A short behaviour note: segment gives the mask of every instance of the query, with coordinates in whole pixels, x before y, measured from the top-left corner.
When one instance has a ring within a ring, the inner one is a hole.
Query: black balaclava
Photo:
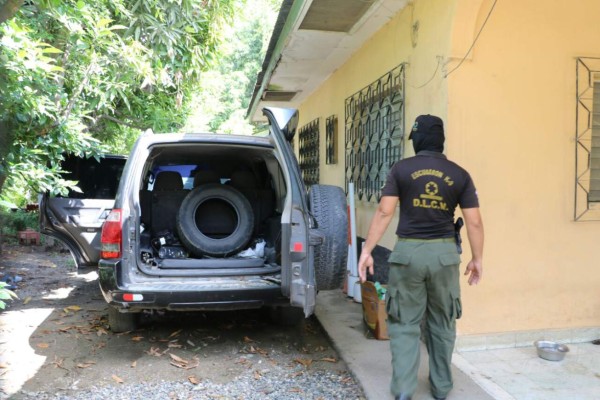
[[[409,136],[409,140],[412,139],[413,143],[413,147],[416,154],[422,151],[430,151],[442,153],[444,148],[444,133],[443,122],[439,117],[427,114],[429,115],[421,115],[417,117]]]

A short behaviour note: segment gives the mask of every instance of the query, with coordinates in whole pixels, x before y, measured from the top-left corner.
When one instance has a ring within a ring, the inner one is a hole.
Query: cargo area
[[[272,148],[256,146],[187,143],[183,144],[163,144],[153,146],[145,164],[141,179],[139,195],[140,212],[139,219],[139,267],[145,274],[167,276],[230,276],[276,274],[280,271],[281,255],[281,221],[286,193],[286,187],[283,172]]]

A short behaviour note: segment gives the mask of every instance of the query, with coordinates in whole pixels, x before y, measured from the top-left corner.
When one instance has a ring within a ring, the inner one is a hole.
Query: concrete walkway
[[[557,362],[549,361],[539,358],[533,345],[524,347],[496,348],[483,350],[454,352],[453,359],[454,388],[447,400],[562,400],[566,399],[589,400],[600,400],[600,346],[588,340],[575,343],[566,342],[570,349],[564,360]],[[334,345],[362,387],[369,400],[392,400],[389,390],[391,375],[391,358],[388,341],[375,341],[362,321],[362,306],[339,290],[318,293],[316,315],[331,339]],[[433,399],[429,392],[427,351],[422,345],[418,387],[413,400]],[[600,337],[600,328],[589,328],[594,331],[593,337]]]
[[[389,341],[374,339],[363,322],[362,317],[362,305],[349,298],[340,290],[319,292],[317,297],[316,316],[330,337],[335,347],[363,388],[368,400],[379,400],[394,399],[389,390],[391,377],[391,355],[389,347]],[[495,398],[485,391],[461,370],[453,366],[454,387],[447,400],[489,400]],[[423,345],[421,351],[421,363],[418,375],[419,380],[417,390],[413,397],[414,400],[434,398],[430,395],[428,379],[428,361],[427,352]]]

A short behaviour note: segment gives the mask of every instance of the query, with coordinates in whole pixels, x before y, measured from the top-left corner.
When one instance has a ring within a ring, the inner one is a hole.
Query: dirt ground
[[[22,394],[41,391],[50,393],[63,391],[67,393],[96,386],[113,385],[150,381],[160,376],[161,380],[199,382],[208,378],[213,382],[228,382],[248,369],[256,370],[257,380],[264,366],[279,366],[290,369],[290,375],[308,373],[317,369],[339,371],[340,375],[347,374],[346,366],[336,353],[315,318],[298,327],[285,327],[274,324],[260,311],[197,313],[178,313],[144,316],[139,330],[122,334],[112,334],[107,325],[107,307],[99,289],[95,269],[77,271],[69,253],[62,249],[47,250],[41,246],[5,245],[0,258],[0,276],[20,276],[15,292],[20,298],[8,302],[7,309],[0,314],[0,398],[20,398]]]

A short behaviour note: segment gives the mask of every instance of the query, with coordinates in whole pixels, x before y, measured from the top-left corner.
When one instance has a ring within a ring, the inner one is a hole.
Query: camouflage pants
[[[456,321],[461,315],[459,272],[460,257],[453,239],[435,239],[431,240],[399,239],[389,258],[390,268],[386,305],[388,316],[388,328],[392,355],[393,375],[391,390],[395,396],[401,393],[411,395],[416,391],[420,353],[421,321],[426,314],[425,327],[423,334],[429,355],[429,378],[432,394],[437,397],[445,397],[453,386],[451,371],[451,359],[456,337]]]

